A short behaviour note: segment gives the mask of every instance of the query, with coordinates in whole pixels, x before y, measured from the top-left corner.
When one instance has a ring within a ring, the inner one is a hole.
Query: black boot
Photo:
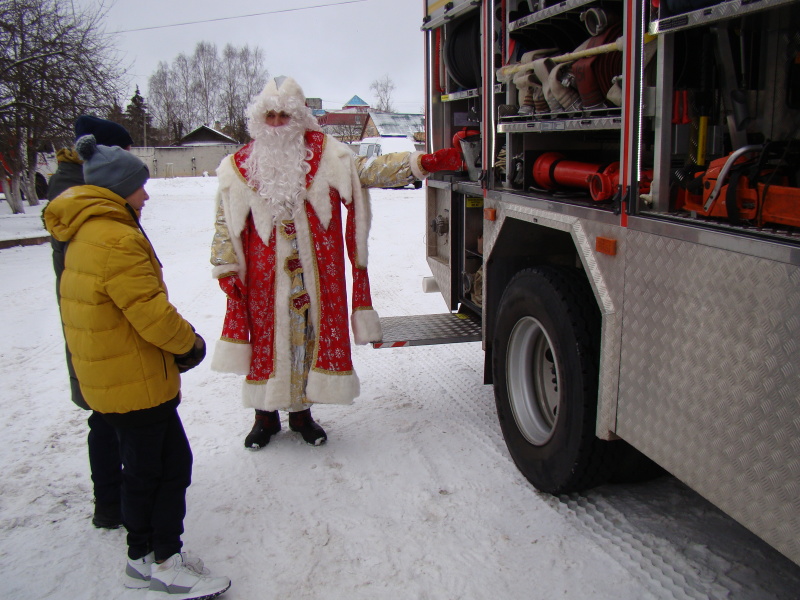
[[[121,512],[119,503],[103,504],[95,502],[95,507],[92,522],[95,528],[112,529],[117,529],[123,524]]]
[[[326,442],[327,436],[323,428],[315,422],[311,415],[310,408],[302,411],[289,413],[289,425],[291,430],[300,433],[303,438],[308,444],[318,446]]]
[[[250,432],[246,437],[244,444],[246,448],[253,450],[258,450],[264,447],[269,443],[271,436],[278,433],[281,429],[280,417],[277,411],[269,411],[255,410],[255,422]]]

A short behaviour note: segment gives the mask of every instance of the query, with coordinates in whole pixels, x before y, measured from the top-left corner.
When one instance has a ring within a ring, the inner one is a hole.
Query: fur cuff
[[[382,331],[378,314],[375,310],[371,309],[355,310],[351,317],[351,324],[354,336],[354,340],[356,344],[363,345],[372,342],[378,342],[382,340]]]
[[[231,373],[242,375],[249,374],[252,349],[251,344],[247,343],[236,343],[221,339],[216,342],[210,367],[212,371]]]
[[[290,408],[289,403],[290,396],[288,392],[289,386],[288,382],[271,379],[259,382],[254,382],[250,381],[245,378],[243,381],[242,403],[244,407],[267,411],[280,410],[284,410]]]
[[[418,180],[425,180],[429,176],[429,172],[422,168],[421,163],[422,152],[417,151],[412,153],[409,159],[411,172]]]
[[[334,374],[312,370],[309,374],[306,389],[306,396],[312,403],[329,404],[352,404],[353,400],[360,394],[360,382],[354,371],[348,374]]]
[[[234,274],[240,275],[238,265],[236,264],[230,264],[226,265],[218,265],[213,267],[212,272],[212,276],[214,279],[218,279],[224,276],[226,276],[236,273]]]

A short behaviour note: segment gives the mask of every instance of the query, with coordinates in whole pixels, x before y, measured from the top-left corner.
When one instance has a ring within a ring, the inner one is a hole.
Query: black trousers
[[[117,434],[113,426],[106,421],[100,413],[93,411],[88,420],[89,427],[88,440],[88,452],[95,500],[98,505],[111,506],[120,506],[120,489],[122,478],[122,468]]]
[[[133,411],[127,419],[125,414],[116,414],[110,420],[117,434],[123,467],[122,475],[121,502],[123,521],[127,530],[128,557],[136,560],[154,550],[156,560],[163,560],[180,551],[182,546],[181,536],[184,530],[183,523],[186,511],[185,493],[190,484],[193,458],[190,446],[175,405],[166,410],[158,406],[158,420],[141,419],[141,414],[150,411]]]

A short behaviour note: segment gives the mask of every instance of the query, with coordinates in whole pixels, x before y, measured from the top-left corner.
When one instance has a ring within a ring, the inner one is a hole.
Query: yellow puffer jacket
[[[102,413],[122,413],[155,407],[175,397],[180,389],[180,378],[173,355],[187,353],[193,346],[195,335],[190,325],[169,301],[160,266],[152,247],[129,211],[124,199],[105,188],[84,185],[70,188],[49,203],[44,212],[46,227],[56,240],[69,243],[60,288],[62,318],[67,342],[83,395],[91,408]]]

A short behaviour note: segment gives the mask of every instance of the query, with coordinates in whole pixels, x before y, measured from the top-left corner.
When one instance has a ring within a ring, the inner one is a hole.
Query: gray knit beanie
[[[146,165],[137,157],[131,153],[117,146],[111,147],[98,145],[93,135],[87,135],[78,139],[76,143],[76,149],[83,162],[83,172],[85,184],[106,188],[125,199],[145,184],[149,177],[149,171]]]

